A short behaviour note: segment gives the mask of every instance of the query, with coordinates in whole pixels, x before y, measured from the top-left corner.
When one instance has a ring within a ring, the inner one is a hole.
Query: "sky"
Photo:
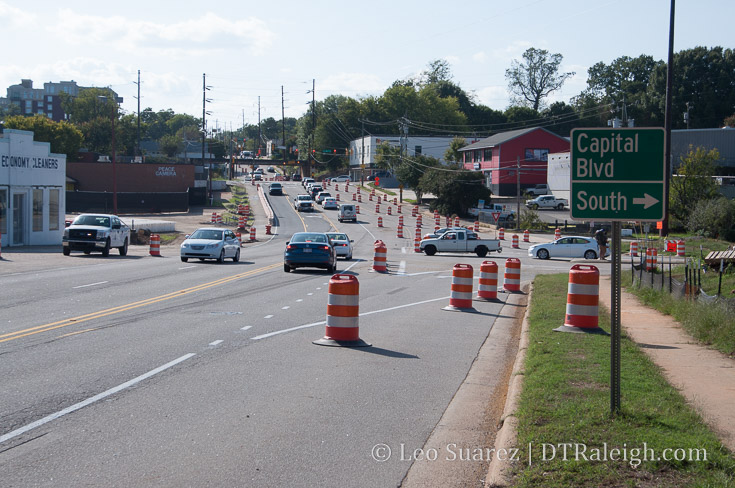
[[[299,117],[307,110],[313,82],[317,101],[335,93],[355,98],[381,95],[394,81],[416,76],[435,58],[449,61],[453,81],[475,96],[477,102],[502,111],[510,105],[505,71],[529,46],[563,55],[562,72],[576,72],[548,101],[568,101],[586,87],[587,69],[598,62],[609,63],[621,56],[651,55],[659,61],[667,58],[671,0],[466,0],[462,2],[375,0],[361,2],[316,0],[280,1],[217,0],[212,2],[159,0],[112,2],[69,0],[62,2],[45,0],[23,1],[0,0],[0,41],[4,47],[0,60],[0,95],[22,79],[32,79],[36,88],[43,88],[43,83],[74,80],[81,86],[110,87],[125,99],[121,108],[127,113],[137,112],[137,74],[140,69],[141,107],[202,116],[202,75],[206,73],[208,128],[236,129],[244,124],[257,124],[259,98],[261,118],[281,119],[282,87],[286,117]],[[676,2],[675,51],[701,46],[733,48],[732,23],[735,16],[735,0],[680,0]]]

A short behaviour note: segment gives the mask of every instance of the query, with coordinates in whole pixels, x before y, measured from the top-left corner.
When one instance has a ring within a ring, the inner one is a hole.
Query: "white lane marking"
[[[361,223],[359,225],[365,229],[371,236],[374,239],[376,239],[375,235],[366,227]]]
[[[313,293],[309,292],[311,293],[307,293],[307,296],[313,296]]]
[[[87,406],[132,386],[178,364],[195,356],[195,353],[189,353],[135,378],[103,392],[36,421],[25,426],[0,436],[0,443],[2,443],[40,426]]]
[[[322,288],[321,287],[317,287],[316,290],[321,290]]]
[[[437,301],[449,299],[451,297],[447,296],[438,298],[421,301],[397,306],[384,309],[361,313],[358,316],[365,316],[379,313],[386,312],[408,307],[429,303]],[[257,336],[250,338],[253,340],[259,340],[294,331],[302,329],[326,324],[326,320],[322,321],[298,326]]]
[[[181,267],[177,269],[182,270],[188,269],[195,268],[198,266],[187,266],[185,267]]]
[[[217,340],[210,343],[208,344],[211,346],[216,346],[225,341],[222,340]]]
[[[297,299],[296,302],[303,302],[303,299]]]
[[[343,272],[347,272],[348,271],[353,267],[360,263],[361,262],[366,261],[362,259],[357,259],[357,260],[343,271]],[[322,288],[317,288],[318,290]]]
[[[402,254],[407,254],[407,250],[406,247],[402,247],[401,250]]]
[[[272,315],[267,315],[263,318],[268,319],[269,319],[273,317],[275,315],[270,314]]]
[[[290,308],[290,306],[286,306],[282,307],[282,310],[286,310]]]
[[[399,275],[405,275],[406,266],[406,262],[405,260],[401,260],[399,264],[399,267],[397,273]]]
[[[408,277],[421,275],[439,273],[444,272],[446,271],[443,270],[439,271],[433,271],[419,272],[407,274],[403,275]]]
[[[73,287],[73,289],[75,289],[89,287],[108,283],[108,281],[102,281],[104,282],[99,282],[83,285],[81,285]]]
[[[246,331],[250,329],[251,328],[253,327],[251,326],[245,326],[240,329],[241,330]]]

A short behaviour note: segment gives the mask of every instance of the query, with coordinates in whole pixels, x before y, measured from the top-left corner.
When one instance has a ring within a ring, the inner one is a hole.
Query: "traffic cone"
[[[552,330],[565,332],[588,333],[610,335],[598,326],[599,310],[599,269],[591,265],[573,265],[569,271],[568,292],[565,319],[564,325]]]
[[[313,341],[315,345],[349,347],[367,347],[372,345],[360,339],[359,334],[359,281],[354,275],[336,274],[330,278],[328,289],[328,299],[326,321],[325,336],[321,339]]]
[[[472,305],[473,273],[473,269],[471,265],[463,264],[456,264],[453,268],[450,298],[449,305],[443,308],[443,310],[454,311],[476,311]]]

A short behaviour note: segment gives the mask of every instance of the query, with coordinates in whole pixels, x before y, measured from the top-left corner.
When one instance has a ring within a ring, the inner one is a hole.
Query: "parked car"
[[[351,260],[353,252],[352,244],[353,240],[350,240],[346,234],[342,233],[336,233],[328,232],[327,235],[331,240],[337,256],[343,256],[347,260]]]
[[[316,194],[315,200],[317,203],[322,204],[324,199],[332,196],[330,192],[324,191],[322,191]]]
[[[543,195],[535,198],[531,200],[526,201],[526,205],[527,207],[535,210],[541,208],[550,208],[554,209],[563,210],[568,204],[568,200],[561,198],[557,198],[553,195]]]
[[[336,270],[336,253],[331,241],[327,234],[323,233],[303,232],[299,232],[294,234],[286,244],[286,248],[284,252],[284,271],[289,272],[294,269],[301,267],[313,267],[326,269],[328,273],[334,273]]]
[[[186,262],[191,258],[196,258],[202,261],[206,259],[214,259],[222,264],[226,258],[231,258],[234,262],[238,262],[240,258],[240,250],[241,242],[231,230],[224,228],[208,228],[199,228],[186,238],[180,247],[180,257],[182,262]]]
[[[272,195],[283,195],[283,191],[282,184],[277,182],[276,182],[269,184],[269,194]]]
[[[291,178],[294,181],[301,181],[302,179],[301,175],[297,173],[294,173]]]
[[[530,188],[526,189],[526,192],[531,195],[537,196],[542,195],[547,195],[549,192],[548,185],[546,184],[536,184],[535,186]]]
[[[561,257],[568,258],[598,259],[598,247],[597,243],[593,238],[581,236],[566,236],[548,243],[538,244],[530,246],[528,250],[528,256],[542,259],[557,258]],[[609,255],[609,249],[605,255]]]
[[[324,209],[338,209],[339,207],[336,198],[332,197],[328,197],[323,200],[322,205]]]
[[[109,255],[110,249],[117,248],[121,256],[126,256],[130,239],[130,228],[115,215],[105,214],[80,214],[69,226],[65,228],[62,237],[62,251],[65,256],[69,256],[72,251],[83,251],[86,255],[97,250],[105,257]]]
[[[336,183],[346,182],[350,182],[351,180],[349,176],[347,175],[340,175],[342,176],[335,177],[330,180],[333,182],[338,182]]]
[[[437,238],[441,236],[447,232],[453,230],[457,230],[468,231],[468,239],[477,239],[478,235],[473,231],[471,231],[464,227],[445,227],[437,230],[431,233],[429,233],[423,236],[422,239],[432,239]]]
[[[343,221],[347,220],[355,222],[357,221],[356,210],[355,205],[351,204],[341,204],[339,207],[338,218],[339,222],[343,222]]]
[[[294,202],[294,209],[300,212],[303,211],[313,211],[313,201],[309,195],[304,194],[300,194],[295,197]]]
[[[438,252],[460,252],[475,253],[480,257],[486,256],[488,252],[502,252],[502,248],[499,240],[495,239],[479,239],[476,234],[465,229],[459,230],[450,230],[439,237],[434,239],[423,239],[419,245],[421,251],[425,252],[426,255],[431,256]]]

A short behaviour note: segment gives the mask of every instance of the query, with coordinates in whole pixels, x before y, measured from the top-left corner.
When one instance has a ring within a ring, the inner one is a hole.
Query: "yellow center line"
[[[224,284],[270,270],[281,265],[278,263],[257,269],[223,278],[210,282],[147,299],[75,317],[55,322],[0,335],[0,343],[9,341],[36,334],[68,326],[142,307],[150,305]]]

